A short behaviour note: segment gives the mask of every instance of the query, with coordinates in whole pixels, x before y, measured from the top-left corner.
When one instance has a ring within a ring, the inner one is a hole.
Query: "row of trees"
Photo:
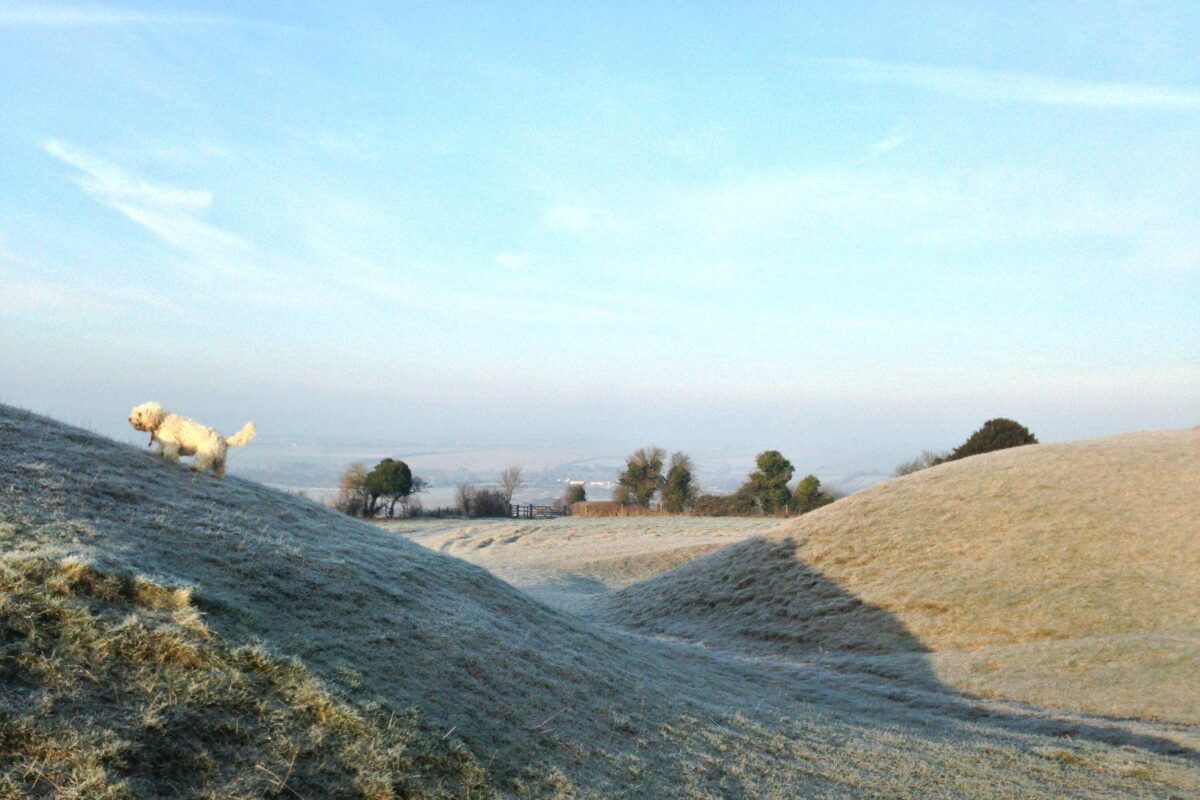
[[[394,517],[399,506],[400,516],[411,516],[420,512],[420,505],[415,496],[428,489],[428,482],[414,475],[405,461],[385,457],[369,471],[362,464],[354,463],[345,470],[339,482],[339,494],[334,504],[336,508],[350,515],[369,518],[381,515]],[[465,482],[457,488],[455,510],[463,516],[508,516],[513,495],[525,484],[521,466],[511,466],[500,472],[497,489],[477,488]]]
[[[681,452],[672,453],[664,475],[666,451],[657,447],[645,447],[636,451],[628,457],[625,470],[620,474],[613,499],[619,503],[649,508],[655,496],[659,496],[663,510],[673,513],[680,513],[691,507],[697,495],[693,464],[689,456]]]
[[[735,515],[771,515],[808,512],[832,502],[833,497],[821,489],[820,481],[813,475],[807,475],[792,489],[788,485],[794,474],[794,467],[779,451],[771,450],[759,454],[756,460],[756,470],[749,475],[747,481],[733,495],[701,495],[695,480],[693,462],[685,453],[675,452],[666,465],[666,451],[657,447],[645,447],[634,452],[627,459],[625,469],[619,477],[613,501],[648,508],[657,494],[661,509],[670,513],[689,511],[697,514],[718,516]]]
[[[807,513],[832,502],[835,498],[822,490],[819,479],[811,473],[799,480],[794,489],[789,490],[788,485],[795,471],[793,465],[778,451],[772,450],[760,453],[756,459],[757,468],[736,494],[740,494],[762,514],[798,513]]]
[[[627,459],[612,498],[618,503],[650,508],[656,498],[662,511],[714,516],[803,514],[831,503],[835,498],[822,489],[819,479],[809,474],[790,487],[795,470],[791,462],[775,449],[762,452],[756,457],[756,468],[737,491],[729,495],[701,494],[696,483],[694,465],[690,457],[678,451],[669,456],[663,448],[650,446],[635,450]],[[415,496],[428,486],[401,460],[385,458],[369,471],[360,464],[352,464],[342,476],[336,507],[350,515],[372,517],[382,513],[393,518],[398,505],[403,517],[414,512]],[[920,456],[895,468],[896,476],[909,474],[935,465],[1001,449],[1039,443],[1035,435],[1018,422],[1004,418],[989,419],[962,444],[950,451],[924,451]],[[457,488],[455,510],[463,516],[508,516],[513,496],[524,484],[523,468],[513,465],[499,473],[498,488],[478,488],[466,482]],[[586,491],[581,484],[569,484],[561,501],[568,505],[586,500]]]

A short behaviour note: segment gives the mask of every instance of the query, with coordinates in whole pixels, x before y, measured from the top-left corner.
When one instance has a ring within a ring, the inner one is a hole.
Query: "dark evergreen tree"
[[[670,464],[662,491],[662,505],[664,510],[673,513],[679,513],[685,511],[692,505],[697,493],[693,473],[694,468],[691,460],[685,453],[677,452],[672,455]]]
[[[952,451],[945,460],[949,461],[956,460],[979,454],[1020,446],[1038,443],[1037,437],[1024,426],[1014,420],[1003,418],[996,418],[987,421],[961,445]]]
[[[413,477],[410,469],[405,462],[389,458],[385,458],[374,467],[366,477],[366,488],[370,497],[369,505],[372,510],[381,498],[384,502],[387,516],[393,517],[396,503],[406,501],[413,489]]]
[[[797,485],[792,497],[792,508],[796,513],[803,514],[833,502],[834,498],[821,490],[821,484],[818,478],[810,474],[801,480]]]
[[[761,513],[772,514],[786,511],[790,506],[791,494],[787,486],[794,472],[794,466],[778,451],[771,450],[759,454],[756,459],[757,470],[749,475],[747,482],[738,490],[738,494],[751,500]]]

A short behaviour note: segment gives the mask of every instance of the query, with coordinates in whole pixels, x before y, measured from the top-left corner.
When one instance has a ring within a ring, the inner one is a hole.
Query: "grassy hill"
[[[982,703],[933,686],[797,663],[727,656],[685,643],[658,641],[589,623],[538,604],[480,569],[283,493],[237,479],[215,480],[50,419],[0,407],[0,797],[401,797],[752,798],[1191,797],[1200,791],[1200,759],[1185,730]]]
[[[912,669],[918,661],[930,665],[938,679],[969,692],[1120,716],[1200,724],[1200,681],[1194,680],[1200,657],[1200,429],[1125,435],[1093,441],[1016,448],[953,462],[878,485],[804,517],[777,532],[742,543],[617,593],[607,602],[607,619],[639,629],[699,640],[747,652],[809,657],[816,653],[852,654],[880,670]]]

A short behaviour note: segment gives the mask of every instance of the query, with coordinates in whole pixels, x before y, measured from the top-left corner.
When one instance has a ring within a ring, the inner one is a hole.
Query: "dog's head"
[[[135,407],[131,412],[128,420],[132,427],[138,430],[152,432],[158,429],[167,413],[157,402],[148,402]]]

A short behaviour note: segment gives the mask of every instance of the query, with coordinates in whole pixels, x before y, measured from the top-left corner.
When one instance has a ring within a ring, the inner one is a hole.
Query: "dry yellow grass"
[[[583,501],[572,504],[571,509],[571,515],[575,517],[632,517],[665,516],[667,512],[645,508],[641,506],[611,501]]]
[[[872,656],[886,669],[885,656],[918,652],[940,679],[967,691],[1122,716],[1200,722],[1200,681],[1195,680],[1200,638],[1200,429],[1126,435],[1091,441],[1017,448],[950,463],[876,486],[802,518],[768,537],[738,544],[665,575],[625,589],[608,601],[608,618],[639,628],[753,651],[806,656],[825,650]]]

